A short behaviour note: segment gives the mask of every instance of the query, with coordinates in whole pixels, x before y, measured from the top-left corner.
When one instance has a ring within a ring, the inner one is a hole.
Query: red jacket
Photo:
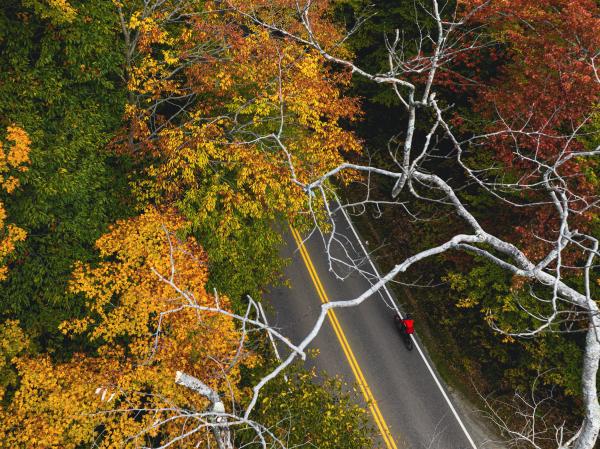
[[[404,319],[403,322],[407,334],[413,334],[414,332],[414,320],[410,319]]]

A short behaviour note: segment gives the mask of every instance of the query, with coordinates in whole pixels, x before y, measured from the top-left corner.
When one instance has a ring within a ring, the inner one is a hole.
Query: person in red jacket
[[[414,321],[409,313],[405,316],[407,317],[403,319],[399,316],[401,315],[396,314],[395,319],[398,325],[398,327],[402,332],[407,334],[409,335],[414,333]]]
[[[410,314],[407,314],[405,319],[402,320],[404,328],[404,331],[409,335],[414,333],[414,321],[411,316]]]

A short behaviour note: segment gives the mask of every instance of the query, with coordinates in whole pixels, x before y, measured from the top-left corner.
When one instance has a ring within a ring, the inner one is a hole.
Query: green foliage
[[[12,363],[13,358],[21,355],[29,349],[30,343],[27,337],[19,326],[19,322],[15,320],[8,320],[0,325],[0,401],[4,399],[4,395],[7,388],[16,386],[17,382],[17,373],[15,368]]]
[[[379,0],[375,1],[361,0],[342,0],[337,3],[338,17],[348,24],[348,28],[354,25],[358,18],[368,18],[352,37],[349,41],[349,46],[357,55],[366,69],[376,72],[389,70],[387,50],[385,44],[385,37],[393,39],[397,29],[405,39],[407,58],[418,49],[413,40],[419,37],[419,25],[425,29],[434,25],[433,19],[418,2],[400,2],[393,0]]]
[[[66,23],[71,23],[74,19],[77,13],[77,11],[65,0],[23,0],[22,2],[23,6],[33,9],[35,15],[43,19],[47,19],[51,24],[58,25]]]
[[[283,243],[280,226],[267,220],[259,220],[247,221],[245,225],[234,231],[226,242],[213,233],[218,226],[219,213],[215,213],[211,218],[210,222],[199,223],[194,233],[209,255],[209,262],[210,270],[213,274],[209,277],[208,288],[210,292],[214,288],[226,294],[235,301],[246,293],[257,298],[266,285],[273,285],[281,280],[281,274],[286,261],[279,254],[279,249]],[[186,215],[193,218],[193,213]],[[236,247],[236,251],[232,251],[232,247]]]
[[[24,177],[21,189],[5,201],[10,219],[28,232],[28,238],[18,249],[17,260],[10,268],[9,278],[0,290],[0,306],[4,314],[19,318],[25,328],[47,340],[55,337],[57,324],[77,311],[70,308],[65,286],[75,260],[89,261],[95,257],[93,243],[122,210],[120,203],[123,193],[121,166],[123,162],[110,157],[105,148],[120,123],[125,97],[121,79],[122,63],[118,18],[111,0],[73,1],[69,3],[9,0],[0,7],[0,63],[4,69],[0,72],[0,124],[16,123],[24,128],[31,138],[31,167]]]
[[[526,391],[537,374],[542,373],[541,388],[559,387],[555,393],[564,401],[564,408],[574,407],[579,399],[583,338],[582,331],[567,335],[565,324],[559,324],[533,339],[512,339],[493,330],[492,324],[508,332],[535,329],[539,324],[524,309],[543,316],[552,313],[545,304],[530,296],[531,291],[544,299],[552,296],[547,289],[531,286],[520,279],[515,279],[497,266],[459,252],[451,252],[415,267],[404,280],[435,284],[446,281],[433,289],[413,289],[414,297],[407,306],[431,332],[431,347],[444,365],[451,358],[444,370],[468,391],[471,385],[463,381],[467,376],[482,391],[512,395],[515,389]],[[410,204],[410,212],[423,219],[416,224],[406,217],[404,210],[386,210],[381,220],[372,219],[379,212],[375,210],[364,228],[369,230],[369,239],[378,242],[373,246],[386,248],[380,260],[387,270],[404,257],[441,243],[457,233],[465,232],[464,223],[449,216],[450,209],[416,202]],[[453,105],[455,133],[480,133],[489,128],[491,119],[482,114],[478,107],[495,103],[477,96],[481,86],[467,89],[451,75],[452,70],[478,82],[480,86],[492,84],[512,62],[505,51],[509,41],[470,53],[439,72],[435,90],[440,104]],[[376,13],[349,42],[357,56],[358,65],[372,71],[386,71],[388,58],[383,38],[397,28],[408,41],[415,36],[415,2],[345,0],[341,2],[339,17],[352,25],[351,17],[371,3]],[[430,168],[460,188],[459,195],[487,231],[525,247],[537,239],[521,240],[523,231],[540,216],[544,223],[548,209],[497,207],[498,200],[467,181],[463,171],[447,164],[441,158],[432,160]],[[390,162],[386,151],[389,138],[404,129],[405,113],[393,97],[391,90],[360,80],[354,83],[354,93],[364,98],[365,120],[358,129],[371,153],[373,165],[384,167]],[[521,175],[517,168],[498,162],[498,154],[493,146],[473,145],[462,155],[473,169],[499,168],[485,172],[492,178],[508,182],[519,182]],[[583,142],[589,150],[598,146],[599,121],[597,116],[592,119]],[[589,162],[577,168],[597,187],[597,165]],[[514,90],[522,84],[513,80],[500,88],[506,102],[514,102]],[[389,200],[390,185],[377,185],[370,194]],[[568,284],[581,287],[580,273],[564,272]],[[440,155],[450,154],[451,149],[442,141],[437,144]],[[417,129],[414,148],[420,148],[423,137],[422,129]],[[526,195],[506,193],[507,198],[523,202]],[[420,115],[417,126],[427,126],[429,117]],[[541,39],[539,33],[531,39],[541,44],[552,41]],[[350,199],[363,198],[362,193],[351,192]],[[576,323],[570,330],[578,331],[586,323]],[[421,15],[418,19],[425,19],[424,30],[430,27],[427,18]],[[527,89],[536,93],[536,84],[532,83]],[[396,138],[402,144],[403,134]],[[591,295],[597,298],[597,288]],[[540,63],[532,69],[545,66]],[[539,251],[530,257],[539,257]]]
[[[534,339],[517,339],[505,334],[494,332],[489,328],[487,332],[482,332],[481,324],[474,329],[465,329],[461,322],[465,319],[460,313],[449,311],[448,318],[452,327],[459,329],[459,339],[465,343],[466,354],[486,367],[489,375],[496,377],[497,383],[511,389],[527,390],[537,373],[544,373],[541,377],[541,384],[559,386],[567,396],[577,396],[580,390],[581,352],[578,348],[577,336],[560,332],[567,330],[559,323],[551,326],[548,331],[539,335]],[[539,297],[549,298],[552,294],[550,289],[529,285],[522,279],[511,275],[496,265],[483,260],[477,259],[472,268],[465,273],[451,272],[444,278],[450,284],[449,297],[459,310],[469,310],[471,314],[480,315],[475,319],[480,323],[488,322],[507,333],[515,333],[535,329],[542,323],[532,316],[549,316],[552,312],[550,304],[538,300],[532,296],[532,292]]]
[[[328,377],[324,374],[316,375],[314,370],[308,371],[295,364],[287,373],[289,381],[280,376],[269,383],[262,391],[261,399],[255,413],[257,421],[269,428],[274,429],[277,436],[287,443],[288,448],[306,445],[321,449],[365,449],[374,447],[374,431],[369,423],[367,410],[356,405],[356,392],[352,394],[348,393],[348,386],[343,384],[339,379]]]
[[[584,129],[582,134],[578,139],[584,146],[587,151],[592,151],[600,146],[600,104],[597,104],[587,126]],[[584,174],[588,182],[595,187],[598,188],[600,175],[598,165],[599,164],[592,159],[587,158],[579,164],[581,170]],[[598,237],[598,232],[594,234]]]

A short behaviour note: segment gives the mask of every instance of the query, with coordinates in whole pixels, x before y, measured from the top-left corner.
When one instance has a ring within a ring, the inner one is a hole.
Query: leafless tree
[[[581,376],[584,419],[579,429],[569,434],[563,427],[556,434],[556,446],[561,449],[591,449],[595,445],[600,427],[600,406],[597,396],[596,382],[600,353],[598,306],[591,295],[592,272],[598,252],[598,239],[574,228],[573,219],[597,206],[596,198],[584,198],[572,189],[562,169],[572,158],[592,158],[600,154],[600,147],[585,152],[573,144],[587,120],[574,124],[571,131],[561,136],[550,135],[543,129],[531,129],[526,126],[515,127],[502,117],[498,118],[501,127],[492,133],[463,138],[451,124],[449,108],[435,97],[436,76],[460,54],[489,44],[470,25],[470,19],[481,9],[487,7],[491,0],[485,1],[477,9],[467,12],[447,11],[435,0],[424,10],[434,21],[432,32],[421,27],[418,41],[408,44],[399,31],[385,38],[388,70],[374,74],[338,54],[337,48],[348,36],[336,44],[325,47],[313,27],[312,9],[319,0],[291,1],[291,16],[296,17],[302,31],[298,32],[265,17],[273,17],[240,2],[224,1],[222,7],[243,21],[251,21],[283,39],[290,39],[321,55],[326,61],[376,84],[388,86],[405,109],[407,120],[400,137],[389,143],[389,165],[381,168],[370,163],[345,163],[304,183],[297,178],[285,134],[287,118],[282,104],[278,129],[272,133],[254,137],[251,143],[262,142],[281,152],[289,166],[291,181],[305,189],[310,207],[324,206],[331,219],[328,230],[321,229],[321,222],[315,218],[315,229],[321,236],[330,256],[330,268],[337,262],[360,271],[360,264],[349,256],[343,259],[333,255],[332,246],[347,247],[348,241],[337,229],[333,217],[340,208],[399,206],[407,215],[412,213],[406,202],[412,200],[437,204],[449,211],[465,225],[466,232],[454,235],[445,242],[407,257],[382,276],[372,280],[372,287],[353,298],[343,298],[323,305],[311,331],[298,343],[293,343],[265,322],[256,303],[251,300],[246,315],[238,315],[221,308],[216,293],[214,307],[200,306],[190,293],[176,283],[173,274],[155,273],[172,287],[180,299],[179,306],[168,313],[174,313],[184,308],[192,308],[200,312],[223,313],[239,321],[244,333],[249,327],[263,331],[289,348],[289,353],[277,367],[254,385],[252,399],[243,411],[228,414],[222,411],[217,393],[206,389],[204,380],[179,375],[178,382],[209,398],[212,405],[210,410],[194,415],[202,429],[211,428],[221,448],[231,447],[231,428],[237,424],[253,427],[263,447],[269,446],[266,436],[274,437],[251,419],[262,388],[270,381],[285,371],[296,358],[305,358],[306,349],[320,331],[329,309],[354,307],[369,299],[389,282],[400,279],[402,274],[417,263],[452,250],[460,250],[482,257],[515,275],[542,286],[549,295],[534,298],[544,304],[548,313],[529,312],[539,326],[510,334],[515,337],[531,337],[550,330],[567,315],[587,320],[587,331]],[[516,203],[512,194],[524,191],[535,191],[545,196],[539,203],[552,208],[560,226],[549,245],[551,249],[538,260],[533,260],[517,245],[485,229],[461,195],[461,187],[431,169],[430,161],[436,157],[442,144],[452,146],[454,164],[465,173],[469,181],[503,204],[521,208],[533,205]],[[489,176],[489,171],[471,167],[466,157],[470,146],[482,144],[492,137],[501,135],[514,139],[514,157],[526,161],[531,170],[520,181],[508,183]],[[363,173],[368,193],[362,201],[343,202],[332,187],[337,176],[347,171]],[[544,138],[559,139],[563,149],[550,161],[525,153],[517,144],[523,136],[535,141]],[[564,253],[576,250],[584,262],[581,268],[584,288],[578,289],[565,278]],[[127,46],[127,64],[132,65],[137,34],[121,19]],[[392,181],[393,186],[387,199],[371,197],[370,186],[383,180]],[[531,422],[524,432],[513,434],[537,448]],[[598,51],[588,59],[598,82]],[[182,13],[175,9],[163,17],[176,21]],[[156,7],[165,6],[163,1],[148,2],[148,14]],[[422,140],[415,138],[417,128],[427,128]],[[535,412],[538,402],[520,401]],[[181,98],[158,100],[182,104]],[[190,412],[181,410],[178,416],[187,417]]]
[[[496,399],[489,396],[481,396],[485,407],[484,414],[491,421],[507,436],[505,443],[510,447],[520,448],[524,445],[537,449],[541,449],[556,442],[560,446],[564,446],[566,436],[564,422],[560,425],[552,425],[547,421],[550,410],[546,405],[554,401],[552,388],[543,393],[538,389],[542,372],[538,373],[531,386],[530,390],[524,393],[516,391],[512,400],[506,400]]]
[[[328,309],[356,306],[369,298],[387,283],[396,279],[415,263],[452,250],[462,250],[486,259],[513,274],[538,284],[549,292],[548,296],[535,298],[549,311],[544,314],[528,312],[540,324],[533,328],[511,333],[512,337],[531,337],[550,330],[567,315],[588,321],[581,377],[584,418],[580,428],[567,439],[562,429],[556,443],[558,448],[591,449],[595,445],[600,427],[600,409],[596,385],[600,350],[598,305],[591,295],[591,274],[598,251],[598,241],[594,236],[574,228],[574,218],[597,207],[597,198],[585,198],[572,189],[563,168],[573,158],[592,158],[600,155],[600,147],[583,151],[574,143],[589,118],[574,124],[571,131],[559,136],[552,135],[543,128],[531,129],[526,125],[516,127],[499,116],[500,129],[491,133],[463,138],[453,127],[448,109],[436,100],[435,83],[437,74],[459,54],[486,45],[475,31],[468,29],[471,18],[491,2],[483,2],[477,9],[464,13],[443,11],[437,0],[432,0],[426,11],[435,22],[432,32],[423,31],[415,47],[419,49],[416,57],[407,56],[401,33],[397,32],[386,40],[388,71],[373,74],[336,53],[336,44],[325,48],[313,26],[311,12],[318,0],[293,1],[291,8],[303,31],[293,31],[260,9],[229,1],[229,6],[244,20],[250,20],[284,39],[291,39],[319,53],[325,60],[377,84],[389,86],[405,109],[407,118],[401,143],[389,147],[390,168],[357,163],[345,163],[307,183],[297,179],[284,135],[285,119],[282,113],[279,131],[261,137],[280,149],[288,161],[292,180],[305,190],[312,205],[318,197],[332,218],[338,206],[330,206],[332,199],[339,199],[330,182],[345,171],[361,172],[372,183],[386,178],[393,181],[390,200],[379,200],[367,196],[363,202],[345,203],[339,207],[348,208],[369,203],[406,205],[397,200],[401,193],[415,200],[435,203],[452,211],[470,231],[454,235],[445,242],[412,255],[399,262],[388,272],[374,281],[371,288],[352,299],[341,299],[324,305],[313,329],[297,347],[302,351],[318,332]],[[469,181],[497,199],[500,205],[523,207],[544,205],[552,209],[560,225],[545,256],[535,260],[527,256],[523,248],[486,230],[461,197],[460,187],[433,171],[427,162],[434,158],[442,142],[452,146],[454,163],[467,175]],[[532,168],[517,182],[505,182],[488,176],[488,171],[471,167],[465,157],[469,146],[483,143],[492,137],[503,135],[514,140],[514,156]],[[521,149],[518,143],[523,136],[538,142],[543,138],[557,139],[561,145],[559,153],[551,160],[540,158],[534,148],[533,156]],[[579,253],[584,288],[579,289],[567,280],[564,273],[568,268],[563,260],[567,251]],[[536,191],[545,197],[534,204],[516,203],[508,193]],[[344,245],[344,237],[336,232],[335,221],[331,219],[332,232],[322,232],[315,223],[328,250],[335,241]],[[255,394],[270,379],[286,366],[287,360],[255,387]],[[429,127],[422,142],[415,141],[417,124]],[[598,53],[588,61],[596,70]],[[298,354],[291,352],[290,359]]]

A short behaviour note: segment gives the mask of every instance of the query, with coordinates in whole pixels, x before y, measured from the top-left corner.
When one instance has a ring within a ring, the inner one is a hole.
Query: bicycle
[[[413,339],[411,337],[411,333],[408,332],[403,319],[401,318],[399,314],[395,314],[394,318],[396,325],[402,336],[405,345],[408,351],[412,351],[413,347],[414,347],[413,343]]]

